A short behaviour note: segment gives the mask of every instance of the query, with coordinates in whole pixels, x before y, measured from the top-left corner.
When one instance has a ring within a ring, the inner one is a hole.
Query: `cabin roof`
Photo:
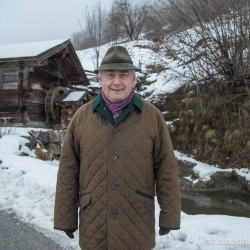
[[[65,73],[69,80],[66,81],[73,83],[80,82],[86,85],[89,83],[87,77],[80,61],[69,38],[62,40],[42,41],[40,42],[26,43],[6,45],[0,45],[0,67],[15,67],[19,65],[26,66],[38,66],[47,65],[47,61],[51,58],[55,58],[58,62],[65,69]]]
[[[64,93],[59,97],[57,101],[61,103],[64,102],[81,102],[79,101],[83,100],[84,96],[87,95],[87,91],[71,91],[73,92],[68,92]]]
[[[8,45],[0,45],[0,60],[7,59],[15,59],[13,58],[23,59],[35,57],[38,57],[47,53],[52,50],[53,51],[56,47],[60,47],[68,43],[69,40],[59,40],[45,41],[29,43],[12,44]]]

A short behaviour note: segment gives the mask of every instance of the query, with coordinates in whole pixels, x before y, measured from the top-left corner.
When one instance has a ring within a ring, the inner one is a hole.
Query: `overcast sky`
[[[80,30],[80,26],[78,20],[81,16],[82,10],[88,6],[95,5],[99,0],[0,0],[0,45],[39,41],[63,39],[69,39],[73,33]],[[113,0],[99,1],[105,3],[105,6],[110,6]]]

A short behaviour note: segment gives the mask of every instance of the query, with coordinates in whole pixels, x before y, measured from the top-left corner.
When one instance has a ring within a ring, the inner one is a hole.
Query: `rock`
[[[36,148],[35,151],[35,153],[38,159],[45,160],[49,160],[49,157],[48,152],[44,151],[44,149],[40,148]]]
[[[36,135],[37,140],[41,141],[43,144],[48,144],[50,142],[50,138],[48,133],[43,131],[39,131]]]
[[[50,160],[51,160],[55,159],[58,155],[59,157],[61,153],[61,147],[60,143],[49,143],[46,147],[46,148],[48,152],[48,156]]]
[[[48,130],[48,134],[49,136],[50,142],[55,143],[60,142],[60,138],[58,136],[54,131],[50,130]]]
[[[52,142],[54,143],[55,142],[60,142],[60,139],[56,133],[52,130],[47,130],[49,131],[42,131],[38,132],[38,134],[36,136],[37,139],[41,141],[44,145],[46,145]]]
[[[61,152],[61,145],[64,139],[65,133],[65,131],[58,131],[56,132],[52,130],[47,130],[49,131],[35,131],[37,132],[31,131],[29,132],[29,136],[22,136],[25,138],[29,140],[29,142],[25,144],[31,149],[29,150],[34,150],[35,153],[38,159],[45,160],[50,160],[59,159]]]

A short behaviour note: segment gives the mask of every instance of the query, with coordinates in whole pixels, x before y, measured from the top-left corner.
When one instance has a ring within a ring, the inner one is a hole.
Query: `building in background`
[[[89,81],[70,40],[57,40],[52,41],[29,43],[0,46],[0,121],[1,125],[16,126],[49,127],[53,127],[57,125],[61,125],[61,112],[60,108],[65,106],[58,103],[60,96],[64,95],[69,91],[76,90],[75,86],[83,87],[88,85]],[[83,102],[78,100],[76,103],[78,105]],[[87,95],[83,95],[83,101],[85,97],[85,100]]]

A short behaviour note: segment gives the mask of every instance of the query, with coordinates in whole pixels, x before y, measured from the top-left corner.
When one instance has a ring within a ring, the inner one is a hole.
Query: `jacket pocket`
[[[153,210],[154,208],[154,196],[147,193],[143,192],[139,190],[135,190],[136,195],[135,206],[137,208],[145,208],[146,210],[150,211],[152,207]],[[146,211],[144,209],[142,210]]]
[[[138,190],[135,190],[136,194],[137,194],[141,196],[145,197],[149,199],[154,200],[154,196],[143,192]]]
[[[140,229],[148,240],[151,241],[151,244],[154,245],[155,225],[155,213],[154,196],[150,194],[143,192],[139,190],[135,190],[135,198],[134,209],[136,214],[134,215],[134,219],[136,226],[140,228]]]
[[[85,194],[81,196],[80,197],[80,208],[83,209],[84,209],[90,204],[91,200],[91,193],[86,193],[88,194]]]

